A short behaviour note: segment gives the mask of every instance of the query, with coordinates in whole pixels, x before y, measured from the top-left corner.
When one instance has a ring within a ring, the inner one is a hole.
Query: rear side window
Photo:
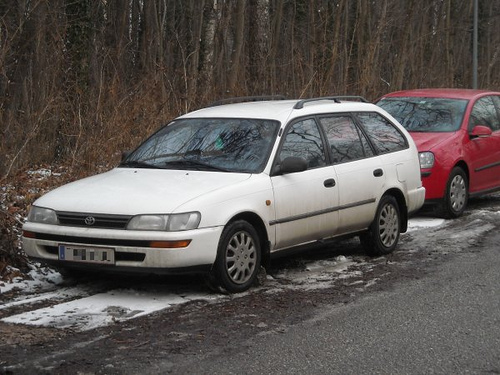
[[[365,113],[356,113],[357,117],[365,130],[369,138],[378,152],[378,153],[382,154],[399,151],[408,148],[408,142],[401,132],[388,120],[379,114],[374,112]]]
[[[366,157],[373,156],[373,152],[368,143],[365,136],[360,131],[350,116],[333,116],[331,117],[324,117],[320,118],[320,122],[325,131],[329,145],[331,149],[333,163],[341,163],[361,159]]]

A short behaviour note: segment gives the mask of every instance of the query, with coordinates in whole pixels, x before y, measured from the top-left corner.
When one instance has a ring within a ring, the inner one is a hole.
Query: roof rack
[[[294,106],[293,108],[296,109],[302,109],[306,103],[316,101],[327,100],[331,100],[335,102],[340,104],[341,100],[346,100],[351,101],[356,100],[362,102],[368,102],[366,99],[360,96],[328,96],[330,97],[325,97],[311,98],[299,100]]]
[[[259,101],[280,100],[285,100],[286,98],[285,96],[281,95],[269,95],[265,96],[254,96],[236,97],[224,99],[211,103],[208,107],[218,106],[226,104],[236,103],[251,102]]]

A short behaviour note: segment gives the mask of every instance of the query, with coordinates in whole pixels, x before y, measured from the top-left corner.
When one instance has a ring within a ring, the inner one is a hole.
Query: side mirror
[[[304,171],[307,170],[307,162],[305,159],[298,157],[287,157],[277,166],[276,170],[277,174],[286,174]]]
[[[470,133],[471,140],[472,139],[477,138],[481,138],[488,137],[492,135],[492,130],[488,127],[482,125],[478,125],[474,127]]]

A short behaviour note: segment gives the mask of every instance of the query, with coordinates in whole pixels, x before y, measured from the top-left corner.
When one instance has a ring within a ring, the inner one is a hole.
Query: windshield
[[[385,98],[376,103],[389,113],[405,127],[409,132],[452,132],[458,130],[462,121],[468,101],[460,99],[413,97],[400,97],[396,98]]]
[[[222,119],[189,119],[177,120],[162,128],[148,139],[124,160],[120,166],[125,167],[131,167],[177,169],[255,173],[263,170],[275,139],[279,126],[278,122],[269,120],[247,119]]]

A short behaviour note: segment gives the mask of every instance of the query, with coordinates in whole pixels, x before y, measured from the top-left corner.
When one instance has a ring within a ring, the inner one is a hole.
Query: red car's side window
[[[494,104],[492,96],[487,96],[481,98],[476,101],[472,110],[469,120],[469,130],[471,130],[476,126],[480,125],[489,127],[493,131],[500,130],[500,122],[497,109]]]

